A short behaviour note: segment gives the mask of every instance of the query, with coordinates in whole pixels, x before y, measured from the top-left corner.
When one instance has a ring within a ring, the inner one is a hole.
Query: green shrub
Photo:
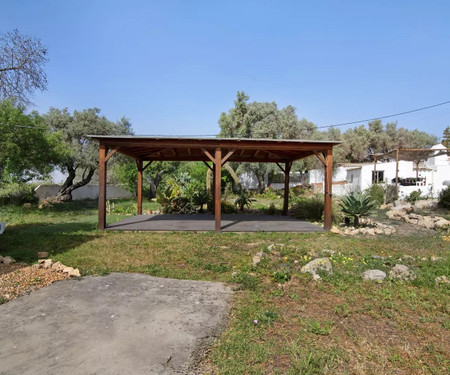
[[[405,199],[408,203],[415,204],[415,203],[421,196],[422,192],[419,190],[414,190],[416,191],[412,191]]]
[[[266,188],[263,193],[260,194],[261,199],[262,198],[269,199],[278,199],[280,195],[280,191],[278,191],[273,188],[271,188],[270,186]]]
[[[324,198],[322,194],[318,194],[311,196],[303,196],[293,199],[294,204],[292,206],[290,210],[291,214],[296,218],[301,220],[322,221],[324,212]],[[338,223],[343,219],[333,204],[332,211],[332,219],[334,223]]]
[[[302,220],[314,220],[318,221],[321,220],[324,210],[324,197],[320,195],[316,195],[311,197],[303,197],[296,199],[294,204],[291,209],[292,215],[296,218]]]
[[[368,216],[374,207],[375,207],[376,203],[371,200],[370,196],[358,192],[352,193],[343,198],[340,204],[341,209],[344,214],[354,219],[354,226],[357,227],[359,226],[359,219],[364,216]]]
[[[0,205],[12,205],[19,206],[25,203],[38,203],[38,198],[36,195],[34,190],[35,186],[34,184],[27,184],[12,183],[3,186],[0,190]]]
[[[389,185],[385,187],[387,188],[386,189],[385,193],[386,197],[386,202],[387,204],[395,202],[398,198],[398,195],[395,185]]]
[[[378,184],[372,184],[366,191],[371,200],[371,201],[375,202],[378,207],[384,203],[384,190],[382,186]]]
[[[222,201],[221,204],[221,212],[224,214],[230,214],[237,213],[237,209],[235,205],[232,203],[226,201]]]
[[[277,212],[277,210],[274,203],[271,203],[269,206],[268,211],[267,209],[267,214],[270,215],[275,215]]]
[[[450,209],[450,187],[445,188],[447,189],[442,190],[439,194],[438,203],[439,207]]]
[[[251,198],[249,193],[246,191],[242,189],[238,197],[235,201],[234,203],[236,207],[238,207],[240,211],[244,211],[244,209],[245,207],[250,208],[253,203],[256,200],[252,198]]]

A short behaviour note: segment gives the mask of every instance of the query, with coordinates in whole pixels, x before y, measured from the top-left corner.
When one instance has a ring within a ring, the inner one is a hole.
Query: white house
[[[408,195],[415,190],[420,190],[424,196],[436,197],[439,192],[450,185],[450,157],[446,154],[442,154],[434,157],[430,157],[425,161],[418,164],[412,161],[408,161],[400,160],[398,176],[399,180],[399,197],[402,198]],[[389,161],[387,162],[377,162],[375,167],[374,163],[365,163],[343,164],[337,167],[333,174],[333,195],[344,195],[356,191],[362,191],[368,188],[375,182],[387,184],[394,184],[396,176],[396,161]],[[318,187],[318,191],[323,185],[324,177],[324,173],[322,169],[308,171],[303,182]],[[441,144],[432,147],[432,149],[440,150],[446,148]],[[437,150],[435,154],[439,154]]]

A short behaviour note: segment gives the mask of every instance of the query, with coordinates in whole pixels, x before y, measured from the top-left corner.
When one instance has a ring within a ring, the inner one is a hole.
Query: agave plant
[[[247,207],[247,208],[251,207],[251,206],[255,200],[251,198],[249,193],[247,191],[241,190],[241,191],[238,197],[235,201],[235,206],[239,207],[240,212],[241,211],[244,211],[244,208]]]
[[[376,203],[371,200],[370,196],[358,192],[356,193],[352,193],[343,198],[340,204],[339,204],[343,213],[350,217],[354,218],[354,226],[357,227],[359,226],[359,221],[360,217],[367,216],[369,215],[376,205]]]

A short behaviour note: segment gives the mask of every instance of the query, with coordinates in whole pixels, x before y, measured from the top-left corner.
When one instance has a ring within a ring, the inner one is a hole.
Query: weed
[[[308,331],[317,335],[319,335],[326,336],[331,334],[333,328],[334,322],[330,320],[327,320],[323,322],[313,319],[311,319],[308,326]]]

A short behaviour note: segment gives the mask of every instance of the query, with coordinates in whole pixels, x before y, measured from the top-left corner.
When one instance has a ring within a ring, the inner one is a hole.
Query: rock
[[[415,206],[420,209],[427,208],[432,208],[437,206],[437,202],[436,201],[428,200],[420,200],[415,203]]]
[[[10,264],[15,263],[15,261],[12,257],[8,256],[5,257],[4,256],[2,261],[4,265],[5,263],[6,265]]]
[[[278,249],[276,248],[281,248],[285,246],[284,244],[272,244],[268,246],[267,249],[269,252]]]
[[[413,280],[417,277],[416,276],[412,271],[410,271],[408,267],[404,265],[396,264],[392,269],[389,274],[390,277],[395,280],[403,280],[407,281],[409,280]]]
[[[375,235],[375,231],[374,228],[367,228],[366,233],[369,235]]]
[[[374,233],[378,235],[378,234],[382,234],[384,233],[383,229],[379,228],[374,228]]]
[[[43,263],[41,263],[41,267],[45,269],[47,269],[51,268],[53,263],[51,259],[45,259]]]
[[[239,273],[235,271],[236,272],[232,272],[231,276],[232,278],[236,278],[239,274]]]
[[[390,229],[384,229],[384,234],[387,235],[391,235],[391,233],[392,233]]]
[[[332,228],[330,230],[331,233],[338,234],[342,234],[342,231],[338,228],[334,226],[332,226]]]
[[[49,253],[47,252],[38,252],[38,259],[43,259],[48,258]]]
[[[73,269],[68,273],[70,277],[81,277],[81,275],[78,269]]]
[[[301,273],[310,273],[313,275],[314,279],[316,279],[315,275],[320,276],[316,273],[320,270],[321,271],[325,271],[331,273],[332,273],[332,265],[329,259],[330,258],[318,258],[311,261],[301,268]]]
[[[441,257],[435,256],[431,256],[430,260],[433,262],[435,262],[443,260],[443,258]]]
[[[261,261],[265,256],[265,254],[262,250],[261,252],[257,253],[253,256],[253,266],[256,267]]]
[[[74,277],[81,277],[80,273],[78,269],[75,269],[71,267],[66,267],[63,269],[63,273],[67,273],[69,276]]]
[[[435,228],[442,228],[450,225],[450,221],[447,220],[443,218],[440,218],[439,220],[435,222]]]
[[[380,270],[375,269],[373,270],[368,270],[362,273],[362,276],[364,280],[384,280],[386,277],[386,273]]]
[[[39,259],[38,262],[39,265],[44,263],[45,261],[45,259]]]
[[[58,262],[53,263],[51,267],[53,269],[57,271],[63,271],[63,270],[65,267],[62,263],[58,261]]]
[[[396,220],[400,220],[400,210],[390,210],[386,212],[386,216],[390,219]]]
[[[385,260],[386,258],[386,257],[378,255],[373,255],[371,256],[374,260],[375,259]]]
[[[450,279],[449,279],[445,276],[438,276],[440,277],[436,277],[435,281],[436,285],[445,284],[450,284]]]

